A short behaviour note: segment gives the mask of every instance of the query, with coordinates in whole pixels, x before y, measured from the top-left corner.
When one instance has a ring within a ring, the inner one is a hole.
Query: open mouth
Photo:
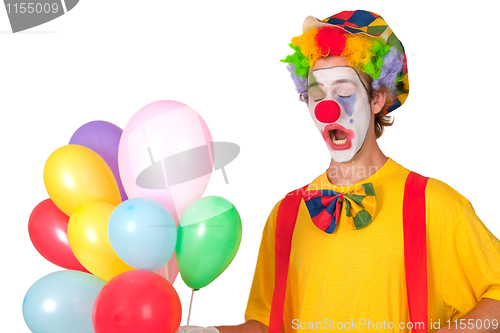
[[[336,130],[330,130],[329,133],[330,138],[335,145],[343,145],[347,143],[348,138],[347,133],[346,133],[343,131],[338,129]]]
[[[351,148],[351,141],[355,136],[353,131],[349,130],[338,124],[328,124],[323,130],[322,134],[324,139],[331,148],[335,150],[345,150]]]

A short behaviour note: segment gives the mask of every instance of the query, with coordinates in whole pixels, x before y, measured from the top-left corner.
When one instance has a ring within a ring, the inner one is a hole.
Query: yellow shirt
[[[348,228],[344,209],[333,234],[327,234],[313,224],[304,201],[301,202],[293,235],[283,320],[284,332],[315,329],[346,329],[360,332],[372,330],[382,331],[408,332],[409,319],[405,278],[402,217],[402,206],[405,181],[409,171],[389,158],[382,168],[361,183],[372,183],[376,194],[377,206],[373,221],[364,228],[356,230]],[[444,183],[430,178],[426,188],[427,243],[428,251],[428,300],[429,332],[442,327],[466,314],[484,297],[500,300],[500,242],[487,229],[476,215],[469,201]],[[274,286],[274,243],[276,219],[280,201],[273,208],[264,229],[254,277],[245,314],[245,320],[256,320],[268,326]],[[350,189],[330,184],[325,172],[311,183],[307,189],[330,189],[340,193]]]

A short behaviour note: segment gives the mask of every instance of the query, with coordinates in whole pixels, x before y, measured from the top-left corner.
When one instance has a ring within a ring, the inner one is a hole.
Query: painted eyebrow
[[[331,84],[333,85],[345,83],[351,83],[355,85],[357,84],[352,80],[348,79],[339,79],[334,81]],[[308,85],[308,89],[317,86],[319,86],[319,84],[318,82],[314,82]]]
[[[349,83],[357,84],[352,80],[348,79],[347,79],[338,79],[340,80],[336,80],[331,83],[333,84]]]

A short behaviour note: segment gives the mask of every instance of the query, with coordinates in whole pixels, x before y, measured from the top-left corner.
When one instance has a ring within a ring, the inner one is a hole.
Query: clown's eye
[[[310,98],[316,102],[318,102],[325,98],[326,96],[325,92],[318,86],[313,86],[308,89],[308,93],[309,97]]]
[[[353,95],[340,95],[337,97],[342,98],[348,98],[352,96]]]

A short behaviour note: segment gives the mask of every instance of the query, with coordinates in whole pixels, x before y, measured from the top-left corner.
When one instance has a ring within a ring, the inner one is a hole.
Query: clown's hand
[[[178,331],[177,333],[219,333],[219,330],[213,326],[206,327],[196,326],[188,325],[190,326],[181,326]]]

